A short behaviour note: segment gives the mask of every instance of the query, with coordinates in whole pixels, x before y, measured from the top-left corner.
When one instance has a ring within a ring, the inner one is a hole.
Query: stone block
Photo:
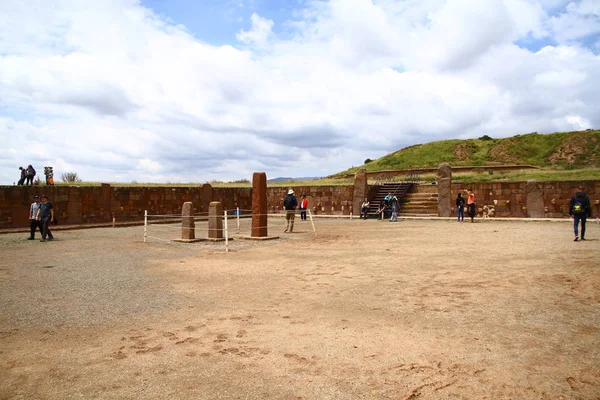
[[[212,202],[209,204],[208,227],[208,239],[224,239],[223,228],[223,215],[222,206],[220,202]]]
[[[190,202],[184,202],[182,209],[182,234],[181,238],[185,240],[190,240],[195,239],[195,223],[193,213],[193,204]]]

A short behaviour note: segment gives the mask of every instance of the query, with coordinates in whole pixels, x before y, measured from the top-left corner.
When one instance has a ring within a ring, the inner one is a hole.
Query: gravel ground
[[[309,222],[297,222],[294,234],[283,234],[283,219],[270,219],[269,234],[281,236],[278,240],[258,241],[240,239],[249,232],[249,220],[242,221],[239,233],[232,223],[228,254],[224,242],[170,243],[181,231],[174,225],[151,226],[148,243],[143,243],[143,227],[57,231],[52,242],[27,241],[22,233],[0,234],[0,399],[131,399],[135,398],[230,399],[538,399],[543,398],[600,399],[600,226],[590,222],[586,242],[572,242],[571,224],[563,222],[535,222],[500,221],[459,224],[446,220],[386,222],[350,220],[316,220],[316,235]],[[197,237],[207,230],[205,225],[198,224]]]

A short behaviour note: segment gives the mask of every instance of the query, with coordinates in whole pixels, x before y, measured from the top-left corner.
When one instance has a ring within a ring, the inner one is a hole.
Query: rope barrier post
[[[354,213],[350,212],[350,220],[354,219],[353,218],[353,214]]]
[[[146,243],[147,243],[147,232],[148,216],[148,212],[149,211],[145,210],[144,215],[144,237],[143,242]]]
[[[224,213],[224,226],[225,244],[225,251],[228,252],[229,252],[228,245],[228,217],[227,210],[225,210]]]
[[[237,232],[239,235],[240,231],[240,211],[239,207],[236,208],[237,224]]]
[[[313,219],[312,214],[310,210],[310,208],[307,208],[308,212],[312,226],[313,230],[313,231],[316,235],[316,231]]]

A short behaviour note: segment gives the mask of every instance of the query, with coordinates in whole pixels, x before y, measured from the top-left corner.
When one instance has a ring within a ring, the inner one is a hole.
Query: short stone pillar
[[[355,210],[360,210],[362,202],[367,195],[368,187],[368,180],[366,170],[363,168],[358,171],[355,175],[354,180],[353,194],[352,207]]]
[[[438,168],[438,216],[443,217],[451,217],[452,215],[451,206],[452,208],[452,196],[451,191],[452,173],[451,166],[446,163],[442,163]]]
[[[267,221],[267,194],[266,173],[262,172],[255,172],[253,175],[252,208],[251,237],[259,238],[268,236]]]
[[[526,186],[526,208],[528,217],[533,218],[541,218],[545,217],[545,213],[543,196],[543,192],[538,186],[536,180],[528,180]]]
[[[220,202],[210,202],[209,206],[208,225],[208,236],[209,240],[216,240],[224,238],[223,229],[223,215],[222,206]]]
[[[195,223],[193,213],[193,202],[184,202],[182,209],[182,234],[181,239],[186,240],[191,240],[195,239]]]

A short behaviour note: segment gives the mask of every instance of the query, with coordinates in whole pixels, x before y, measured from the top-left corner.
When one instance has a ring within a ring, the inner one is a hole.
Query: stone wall
[[[527,182],[485,183],[452,183],[452,195],[455,200],[459,191],[470,188],[475,192],[478,207],[485,205],[494,205],[494,200],[498,201],[495,207],[496,217],[536,217],[559,218],[568,217],[569,201],[578,188],[579,184],[583,183],[586,188],[586,192],[590,198],[594,214],[600,212],[600,181],[565,181],[563,182],[537,182],[537,190],[541,192],[543,204],[544,215],[530,215],[527,205],[528,201]]]
[[[224,210],[233,210],[238,206],[244,214],[251,211],[252,188],[213,188],[207,184],[200,187],[112,187],[104,183],[101,187],[53,186],[0,186],[0,228],[18,228],[28,226],[28,210],[34,194],[47,194],[55,208],[55,212],[60,224],[87,224],[111,222],[114,215],[118,222],[143,220],[144,209],[152,215],[181,214],[183,202],[193,202],[194,214],[207,213],[210,201],[220,201]],[[527,202],[527,182],[507,182],[503,183],[451,183],[451,197],[456,199],[457,191],[472,187],[476,195],[478,206],[491,205],[497,200],[496,217],[528,217]],[[305,193],[309,200],[309,207],[314,214],[349,215],[353,210],[354,185],[344,186],[292,186],[298,198]],[[536,195],[542,197],[536,204],[543,202],[544,217],[568,217],[568,202],[581,182],[537,182]],[[267,189],[268,213],[281,213],[283,209],[282,203],[289,188],[275,187]],[[584,181],[595,214],[600,212],[600,181]],[[371,192],[373,188],[369,186],[366,191]]]
[[[98,187],[58,186],[0,186],[0,228],[16,228],[28,226],[28,212],[34,194],[47,194],[55,209],[55,214],[61,224],[90,224],[112,222],[113,215],[118,222],[142,220],[146,209],[150,215],[181,214],[183,202],[192,202],[195,214],[208,213],[210,201],[220,201],[223,209],[231,211],[238,207],[245,213],[250,213],[252,200],[252,188],[213,188],[207,184],[200,187],[112,187],[106,183]],[[351,186],[294,187],[298,199],[303,192],[307,195],[312,212],[322,214],[349,214],[351,208],[353,189],[352,185]],[[283,200],[289,188],[267,188],[268,209],[271,214],[281,212]]]

